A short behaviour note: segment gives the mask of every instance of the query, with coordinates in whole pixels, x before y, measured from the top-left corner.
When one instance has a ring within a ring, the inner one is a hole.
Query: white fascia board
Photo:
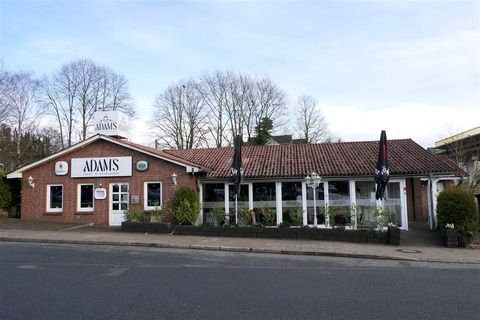
[[[47,162],[51,160],[73,151],[84,146],[93,142],[103,137],[99,135],[94,136],[67,148],[42,159],[20,168],[6,175],[7,179],[22,178],[22,172],[30,169]]]

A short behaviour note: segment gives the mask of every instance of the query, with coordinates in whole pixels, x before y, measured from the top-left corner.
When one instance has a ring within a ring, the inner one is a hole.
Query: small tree
[[[255,129],[257,136],[255,141],[257,145],[264,145],[267,143],[271,136],[271,132],[273,128],[273,121],[269,118],[265,118],[261,119],[261,120]]]
[[[437,215],[440,228],[445,228],[446,224],[454,224],[456,230],[470,231],[474,233],[478,232],[478,214],[473,195],[466,190],[458,187],[446,189],[439,194],[437,200]]]
[[[193,225],[197,218],[199,211],[200,207],[198,197],[196,191],[189,187],[183,186],[176,191],[172,201],[172,212],[175,219],[175,223],[182,225]]]

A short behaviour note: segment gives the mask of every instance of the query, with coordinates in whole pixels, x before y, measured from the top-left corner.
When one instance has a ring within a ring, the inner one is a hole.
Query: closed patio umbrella
[[[238,195],[240,191],[240,184],[242,180],[243,171],[242,164],[242,158],[241,154],[242,144],[242,139],[241,135],[236,135],[234,143],[234,152],[232,164],[230,172],[232,177],[230,179],[233,184],[234,182],[235,202],[235,220],[238,224]]]
[[[382,130],[379,145],[378,160],[375,169],[375,173],[374,177],[377,188],[376,189],[376,200],[383,199],[386,187],[389,181],[390,176],[389,169],[388,159],[387,144],[387,139],[385,130]]]

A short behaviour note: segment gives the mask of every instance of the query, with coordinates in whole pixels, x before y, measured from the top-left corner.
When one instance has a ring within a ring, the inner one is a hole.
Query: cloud
[[[377,140],[381,130],[386,130],[389,139],[396,139],[411,138],[424,147],[434,146],[434,142],[453,134],[464,131],[478,126],[478,120],[480,116],[480,110],[460,109],[450,106],[443,106],[412,103],[393,105],[388,107],[366,110],[365,106],[355,105],[336,105],[320,103],[320,107],[326,119],[333,134],[345,141]]]

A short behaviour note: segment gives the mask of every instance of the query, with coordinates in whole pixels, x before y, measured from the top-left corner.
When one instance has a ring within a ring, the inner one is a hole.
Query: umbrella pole
[[[237,225],[238,223],[238,193],[236,193],[235,196],[235,219]]]

